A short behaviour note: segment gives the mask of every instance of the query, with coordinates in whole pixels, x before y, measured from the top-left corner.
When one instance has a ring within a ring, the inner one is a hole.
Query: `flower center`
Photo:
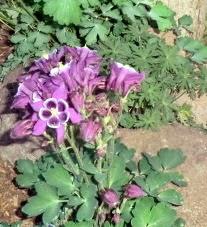
[[[52,116],[58,116],[59,112],[57,108],[51,108],[51,111],[50,109]]]

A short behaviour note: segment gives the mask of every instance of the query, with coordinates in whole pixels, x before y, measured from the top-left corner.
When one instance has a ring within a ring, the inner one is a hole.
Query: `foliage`
[[[59,154],[51,154],[45,155],[35,162],[28,160],[17,160],[17,166],[18,174],[16,180],[20,187],[27,188],[33,191],[34,196],[30,198],[27,203],[23,206],[22,211],[29,216],[34,216],[41,215],[42,221],[45,225],[50,224],[57,226],[98,226],[91,220],[99,211],[113,214],[113,212],[119,212],[124,224],[119,226],[145,227],[153,225],[157,227],[176,226],[185,226],[178,223],[184,223],[184,221],[177,218],[174,206],[182,205],[183,201],[181,194],[174,189],[170,189],[167,185],[171,182],[181,187],[187,185],[181,174],[169,170],[176,167],[182,163],[185,158],[180,150],[167,149],[161,149],[155,157],[144,153],[141,160],[137,163],[131,160],[134,154],[134,150],[128,148],[118,140],[116,140],[114,150],[114,156],[112,164],[108,162],[105,158],[102,164],[106,171],[102,172],[92,163],[89,164],[93,167],[93,171],[87,174],[90,179],[90,184],[85,184],[82,176],[76,176],[70,171],[62,166],[59,158]],[[122,194],[124,189],[124,185],[135,182],[139,186],[145,191],[146,196],[133,199],[122,198],[122,200],[117,208],[112,209],[102,205],[97,212],[97,206],[101,204],[99,190],[101,188],[110,188],[115,190]],[[28,167],[36,171],[37,177],[35,181],[31,179],[30,184],[28,184]],[[85,149],[83,160],[87,160],[88,154]],[[104,226],[114,226],[113,222],[109,221],[107,225],[107,221]],[[67,222],[72,216],[74,221]],[[18,180],[21,175],[21,181]]]
[[[8,59],[0,68],[0,77],[2,78],[12,69],[22,63],[26,67],[31,59],[45,55],[60,45],[65,44],[72,46],[87,45],[97,49],[105,58],[106,62],[113,59],[132,66],[138,70],[145,71],[147,77],[142,88],[142,93],[138,94],[135,93],[130,95],[124,108],[124,113],[121,120],[121,126],[129,128],[143,127],[146,128],[154,128],[166,123],[177,120],[183,123],[180,113],[181,108],[174,103],[181,94],[186,93],[192,98],[197,94],[201,95],[206,93],[207,89],[206,76],[206,70],[202,66],[207,60],[207,55],[206,46],[199,41],[188,37],[180,37],[180,29],[183,28],[189,31],[192,23],[192,18],[187,15],[182,16],[176,24],[175,18],[175,13],[160,1],[152,0],[106,0],[102,1],[98,0],[66,0],[62,1],[48,0],[13,1],[7,0],[3,5],[0,11],[0,18],[11,27],[15,30],[11,40],[15,47],[15,51],[9,55]],[[155,32],[172,30],[177,36],[176,44],[173,47],[166,44],[163,39],[149,32],[152,28]],[[187,57],[182,57],[180,53],[182,50],[187,51]],[[188,119],[193,119],[191,114]],[[106,71],[105,67],[102,71]]]
[[[30,197],[20,210],[29,217],[38,217],[40,226],[88,226],[92,227],[119,226],[144,227],[148,226],[163,227],[183,226],[184,221],[177,217],[175,207],[183,204],[182,195],[174,189],[169,188],[170,182],[180,187],[187,186],[183,176],[171,170],[184,162],[185,157],[179,149],[161,149],[155,157],[145,153],[139,163],[133,160],[135,149],[129,149],[115,137],[117,130],[128,95],[133,91],[139,90],[145,77],[144,73],[137,71],[133,68],[118,62],[111,63],[108,76],[100,74],[103,67],[109,68],[107,64],[103,64],[102,58],[97,52],[86,47],[75,47],[63,46],[46,56],[33,61],[22,77],[11,107],[21,110],[23,116],[10,131],[10,137],[16,140],[26,138],[31,135],[42,136],[43,144],[50,145],[51,151],[34,162],[30,160],[18,160],[16,164],[17,175],[16,182],[19,187],[28,189]]]

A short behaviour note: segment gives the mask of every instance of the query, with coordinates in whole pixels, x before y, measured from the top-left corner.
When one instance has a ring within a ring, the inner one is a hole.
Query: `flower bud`
[[[117,193],[112,189],[106,189],[106,190],[102,192],[101,197],[102,201],[108,205],[108,206],[112,208],[112,207],[116,207],[116,206],[119,202],[119,197]]]
[[[97,135],[102,131],[100,123],[96,122],[92,120],[87,120],[89,121],[85,121],[80,124],[80,136],[83,140],[87,142],[91,142],[95,140]]]
[[[81,111],[84,107],[84,98],[83,94],[76,93],[72,93],[70,96],[70,99],[73,105],[77,112],[81,112]]]
[[[18,121],[11,130],[10,133],[10,137],[13,139],[21,139],[32,134],[32,130],[34,125],[34,122],[32,120],[28,119],[26,120]]]
[[[114,215],[113,213],[112,219],[111,219],[114,224],[118,224],[121,220],[121,218],[120,214],[116,213]]]
[[[128,184],[125,188],[124,195],[125,197],[130,198],[136,198],[140,197],[145,196],[145,193],[138,185],[134,184]]]

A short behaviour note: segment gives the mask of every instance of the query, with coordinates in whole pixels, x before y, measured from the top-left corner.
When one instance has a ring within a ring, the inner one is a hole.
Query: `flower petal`
[[[68,110],[70,114],[70,119],[72,123],[77,124],[81,122],[82,118],[80,114],[76,112],[73,108],[69,108]]]
[[[63,125],[61,125],[56,129],[57,139],[58,144],[60,144],[64,142],[65,127],[65,125],[61,124]]]
[[[35,124],[33,129],[33,133],[32,134],[36,136],[42,135],[45,131],[46,129],[47,124],[46,121],[42,121],[40,118]]]
[[[30,104],[34,111],[38,112],[43,106],[43,101],[37,101],[39,102],[32,103]]]
[[[50,118],[47,122],[47,126],[51,128],[58,128],[60,125],[60,120],[56,117],[54,116]]]

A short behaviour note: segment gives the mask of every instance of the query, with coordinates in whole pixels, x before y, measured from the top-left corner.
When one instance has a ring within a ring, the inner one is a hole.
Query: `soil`
[[[141,152],[147,152],[152,154],[156,152],[161,148],[165,147],[176,148],[181,148],[187,157],[186,161],[179,168],[188,181],[188,186],[180,189],[184,197],[184,206],[176,208],[179,213],[187,222],[187,227],[207,227],[207,210],[206,206],[207,202],[207,198],[206,194],[207,188],[207,135],[206,131],[177,124],[168,125],[156,131],[144,130],[134,130],[120,129],[118,134],[127,145],[136,149],[136,158],[140,158]],[[15,93],[16,86],[15,84],[17,76],[21,70],[17,68],[17,71],[8,76],[0,87],[0,111],[1,115],[0,130],[0,221],[6,221],[10,222],[19,220],[21,217],[18,206],[26,200],[27,196],[25,191],[17,189],[13,182],[16,173],[13,170],[13,163],[20,158],[26,158],[35,159],[45,152],[44,151],[41,146],[42,140],[35,138],[28,138],[27,140],[17,141],[12,141],[9,137],[9,129],[15,124],[18,114],[9,110],[12,99],[11,93]],[[31,220],[27,218],[22,226],[32,226]],[[207,106],[202,106],[204,110]]]

